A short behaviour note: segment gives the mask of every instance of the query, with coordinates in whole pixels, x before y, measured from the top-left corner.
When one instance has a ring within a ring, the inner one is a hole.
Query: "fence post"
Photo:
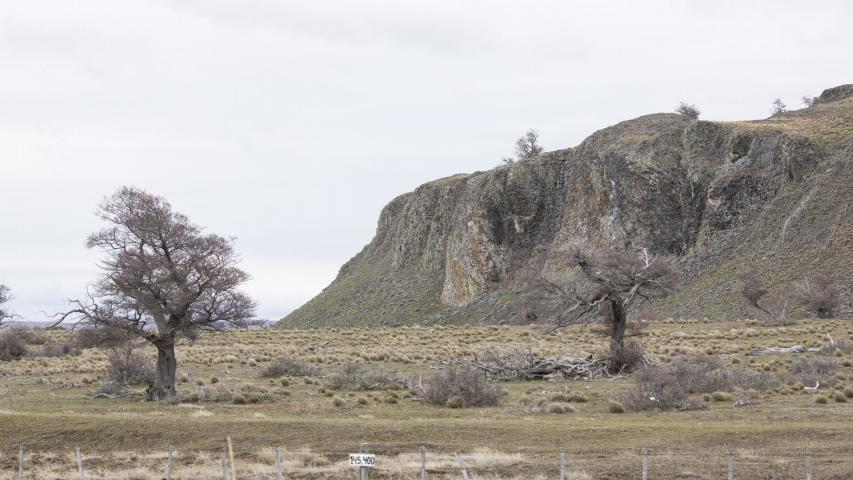
[[[173,458],[173,448],[171,445],[168,450],[168,454],[167,469],[166,476],[167,480],[172,480]]]
[[[421,450],[421,477],[420,475],[421,480],[427,480],[428,478],[426,470],[426,449],[423,445],[420,450]]]
[[[281,458],[281,452],[279,447],[275,447],[275,466],[276,470],[277,480],[284,480],[283,473]]]
[[[730,448],[728,451],[728,463],[727,476],[728,480],[733,480],[734,458],[733,452]]]
[[[462,474],[464,480],[469,480],[469,478],[467,470],[465,466],[464,459],[462,453],[457,453],[457,458]]]
[[[359,480],[369,480],[369,468],[365,466],[361,466],[359,469]],[[366,443],[360,443],[360,453],[369,453],[368,448]]]
[[[645,447],[642,451],[642,480],[648,480],[648,451]]]
[[[81,456],[81,452],[79,447],[75,448],[76,461],[78,469],[79,476],[79,480],[85,480],[84,473],[83,465]]]
[[[560,480],[565,480],[565,449],[561,449],[560,452],[560,477],[559,475]]]
[[[226,447],[223,447],[221,453],[221,480],[228,480],[228,476],[227,457]]]
[[[812,480],[812,453],[809,449],[806,453],[805,462],[805,480]]]
[[[24,480],[24,449],[21,447],[19,451],[19,461],[18,476],[19,480]]]
[[[236,472],[236,468],[233,451],[233,445],[230,436],[226,436],[227,442],[228,457],[230,465],[230,473],[232,480],[236,480],[237,478]]]

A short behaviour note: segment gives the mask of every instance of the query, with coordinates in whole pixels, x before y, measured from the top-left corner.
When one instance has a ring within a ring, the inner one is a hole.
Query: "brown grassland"
[[[281,446],[288,478],[354,478],[355,472],[343,463],[365,441],[380,459],[372,478],[417,478],[421,446],[427,447],[430,478],[461,478],[453,452],[463,452],[472,478],[556,478],[560,448],[566,448],[571,478],[638,478],[641,448],[649,448],[651,478],[725,478],[727,449],[735,452],[737,478],[802,478],[804,452],[813,451],[815,478],[853,478],[853,399],[841,399],[853,384],[853,353],[829,352],[839,365],[836,385],[812,392],[790,383],[765,392],[733,390],[723,402],[697,398],[697,410],[609,413],[610,402],[632,386],[633,379],[509,382],[501,384],[508,394],[498,407],[453,409],[426,405],[411,399],[408,391],[332,391],[324,384],[349,361],[374,365],[415,378],[426,375],[444,360],[510,345],[526,345],[539,355],[602,355],[607,341],[585,325],[554,331],[514,327],[435,326],[376,329],[260,330],[207,333],[178,347],[180,390],[186,402],[141,402],[138,398],[93,398],[106,364],[106,352],[87,348],[79,356],[35,357],[0,364],[0,479],[17,478],[18,448],[25,448],[29,478],[70,478],[75,471],[73,448],[81,447],[89,478],[162,479],[167,446],[175,447],[175,478],[219,478],[220,449],[228,436],[234,441],[239,479],[272,478],[273,446]],[[821,346],[829,335],[836,340],[853,341],[853,322],[842,320],[804,320],[792,326],[766,326],[753,321],[714,323],[695,321],[655,321],[638,338],[651,356],[664,364],[685,353],[704,353],[740,367],[786,374],[796,355],[745,356],[750,349],[772,346]],[[264,378],[259,372],[280,355],[306,360],[320,368],[312,377]],[[572,401],[573,413],[552,413],[548,407],[567,387],[587,401]],[[239,400],[213,402],[191,396],[206,389],[239,390]],[[329,341],[324,349],[312,353],[306,346]],[[734,407],[736,400],[746,400],[748,406]],[[815,402],[819,394],[829,399],[827,403]]]

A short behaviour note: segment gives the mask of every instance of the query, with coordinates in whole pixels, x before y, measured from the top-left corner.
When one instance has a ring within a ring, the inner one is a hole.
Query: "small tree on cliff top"
[[[638,254],[622,250],[604,249],[593,251],[577,249],[552,254],[551,262],[563,268],[576,268],[582,273],[587,285],[574,281],[558,282],[547,279],[540,271],[527,279],[532,291],[530,308],[537,316],[559,328],[574,324],[591,323],[600,315],[604,318],[610,338],[610,360],[618,359],[624,346],[624,338],[627,325],[627,314],[630,309],[652,298],[664,295],[673,290],[679,278],[673,257],[654,257],[644,249]],[[614,368],[619,369],[623,365],[613,364]]]
[[[4,285],[0,284],[0,326],[6,321],[12,319],[14,316],[5,306],[11,298],[10,292],[8,287]]]
[[[175,375],[176,371],[175,344],[179,337],[193,337],[201,330],[243,325],[253,316],[255,303],[236,288],[249,278],[247,273],[237,267],[238,257],[233,246],[233,240],[212,234],[206,234],[183,214],[173,211],[171,205],[164,199],[134,188],[124,187],[100,205],[98,214],[109,226],[87,238],[87,247],[99,249],[106,254],[101,264],[102,274],[90,287],[86,298],[71,300],[74,309],[59,315],[59,323],[67,319],[80,323],[125,330],[151,343],[157,350],[157,380],[148,393],[149,399],[169,398],[175,394]]]

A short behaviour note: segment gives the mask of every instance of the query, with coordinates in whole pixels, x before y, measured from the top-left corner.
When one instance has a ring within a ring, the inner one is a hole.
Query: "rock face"
[[[647,115],[600,130],[574,148],[546,153],[533,159],[468,175],[458,175],[431,182],[393,200],[382,210],[374,240],[342,267],[337,279],[319,295],[281,321],[284,326],[369,325],[467,321],[519,322],[511,307],[519,289],[518,278],[529,269],[549,269],[547,253],[568,247],[608,245],[678,255],[687,281],[681,290],[655,305],[664,315],[726,317],[746,314],[736,294],[733,280],[738,272],[754,268],[774,289],[781,290],[792,281],[823,271],[845,286],[853,279],[853,85],[826,90],[812,107],[752,122],[700,122],[675,114]]]

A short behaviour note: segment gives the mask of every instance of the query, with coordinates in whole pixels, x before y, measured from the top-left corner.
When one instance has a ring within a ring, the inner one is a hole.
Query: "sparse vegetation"
[[[291,450],[336,451],[342,443],[357,444],[361,438],[390,443],[436,443],[452,432],[454,447],[466,452],[486,443],[499,450],[540,452],[543,442],[558,445],[568,431],[589,450],[607,449],[617,441],[626,448],[708,448],[737,443],[737,434],[747,430],[768,449],[799,448],[828,437],[836,439],[828,449],[836,454],[852,447],[843,434],[849,427],[852,401],[836,402],[835,395],[849,388],[853,373],[853,354],[833,349],[825,353],[752,357],[744,353],[767,344],[814,346],[853,340],[848,321],[833,319],[807,319],[794,326],[758,326],[756,321],[713,322],[663,319],[649,323],[642,338],[648,358],[664,368],[676,369],[684,358],[690,363],[710,362],[711,379],[722,376],[725,382],[706,382],[696,373],[704,393],[688,393],[684,413],[668,413],[669,406],[650,405],[655,414],[636,413],[626,398],[643,379],[638,372],[620,381],[559,379],[531,381],[508,380],[498,384],[504,392],[500,402],[484,411],[468,410],[462,395],[452,394],[442,406],[428,403],[421,388],[446,360],[522,344],[538,358],[565,354],[584,358],[607,351],[593,325],[573,325],[557,330],[503,326],[450,326],[297,330],[238,330],[203,333],[196,342],[180,341],[181,369],[190,379],[171,406],[138,402],[141,385],[106,384],[100,390],[98,378],[108,364],[109,349],[85,348],[77,358],[24,356],[18,361],[0,364],[0,421],[4,426],[4,440],[13,445],[30,441],[32,451],[51,448],[59,442],[73,442],[86,452],[125,449],[163,449],[162,439],[170,435],[179,450],[214,449],[213,461],[218,463],[223,428],[238,445],[281,445]],[[406,389],[333,390],[328,381],[350,362],[368,370],[381,368],[406,383]],[[801,385],[790,369],[799,359],[826,358],[836,361],[836,383],[811,391],[815,383]],[[314,377],[263,378],[258,371],[282,356],[323,366],[323,373]],[[60,344],[74,337],[68,330],[35,330],[34,340],[45,345]],[[591,478],[602,478],[622,468],[596,463],[590,469]],[[89,440],[71,432],[96,430],[99,435]],[[731,401],[712,401],[715,391],[731,395]],[[553,403],[576,413],[548,413]],[[330,341],[320,353],[304,348]],[[698,422],[703,423],[701,440],[694,440]],[[814,403],[818,394],[828,399],[826,405]],[[282,440],[281,425],[287,425],[288,435]],[[100,391],[110,398],[92,400]],[[740,409],[733,405],[742,399],[748,403]],[[138,431],[147,433],[138,437],[126,433]],[[656,433],[652,438],[644,433],[653,428]],[[430,463],[440,454],[429,452]]]

